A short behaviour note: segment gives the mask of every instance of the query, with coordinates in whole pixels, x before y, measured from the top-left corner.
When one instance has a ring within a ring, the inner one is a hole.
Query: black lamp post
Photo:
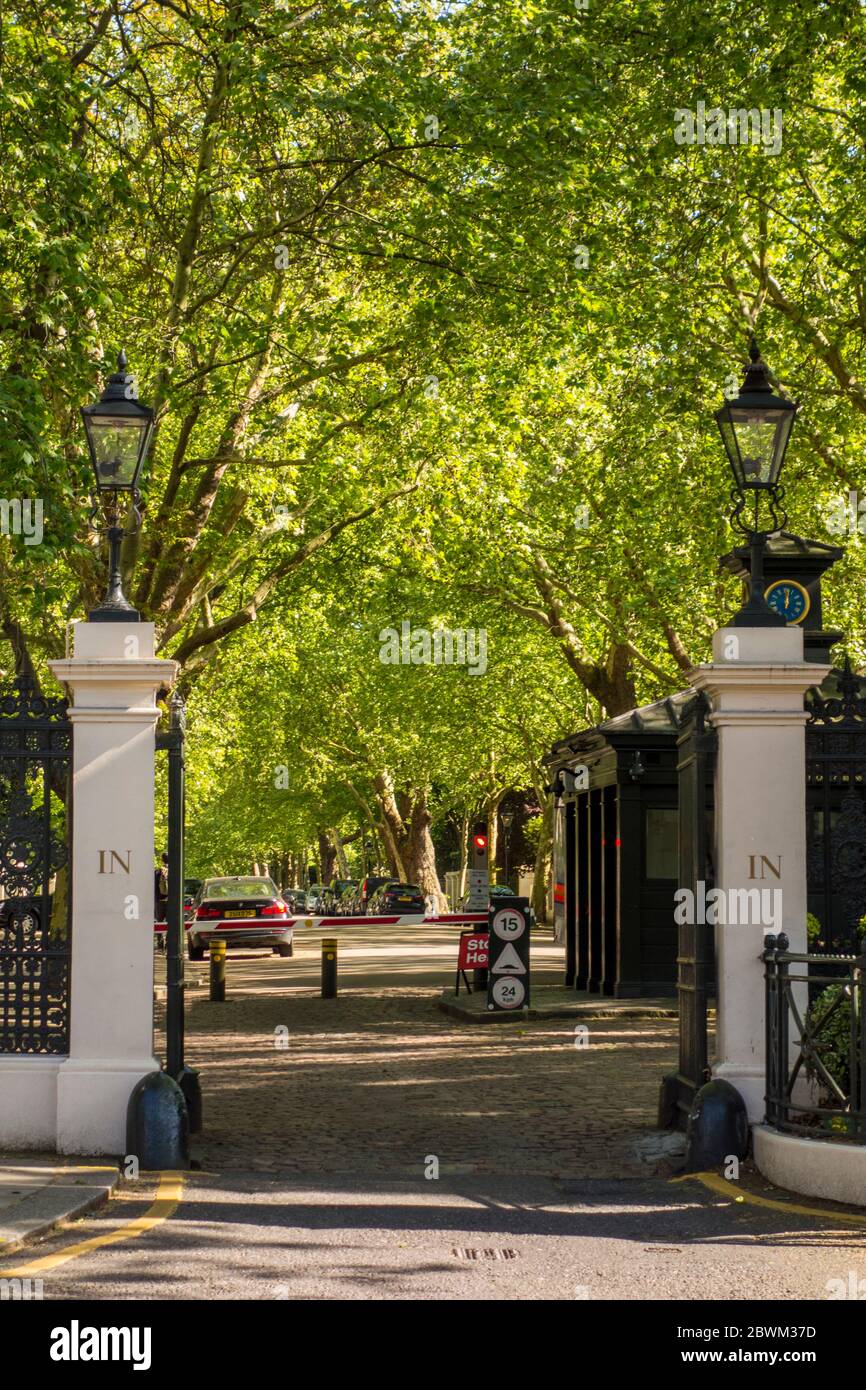
[[[784,490],[778,482],[798,405],[774,394],[756,342],[753,337],[750,346],[750,363],[737,398],[726,402],[715,415],[735,480],[731,496],[735,506],[730,521],[748,538],[751,548],[751,592],[748,600],[731,621],[734,626],[786,626],[786,618],[770,609],[764,595],[763,555],[768,537],[783,529],[787,519],[782,506]],[[761,496],[766,499],[772,525],[766,529],[759,527]],[[743,513],[751,496],[753,500],[753,525],[743,520]]]
[[[97,499],[103,499],[108,522],[109,554],[109,580],[107,592],[100,606],[89,613],[88,621],[140,621],[140,616],[123,594],[120,563],[121,543],[126,532],[120,522],[121,493],[131,496],[135,517],[140,520],[137,505],[140,499],[138,481],[153,431],[154,411],[138,401],[134,376],[126,372],[127,358],[122,349],[117,358],[117,371],[111,375],[99,401],[81,409],[96,485]]]
[[[507,887],[509,881],[509,854],[510,834],[514,819],[514,813],[510,811],[503,811],[501,817],[504,833],[505,882]]]

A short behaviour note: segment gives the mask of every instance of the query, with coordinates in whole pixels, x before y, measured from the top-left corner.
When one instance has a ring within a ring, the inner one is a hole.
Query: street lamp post
[[[121,522],[121,496],[125,494],[131,498],[136,521],[140,521],[138,480],[149,446],[153,430],[154,411],[138,401],[135,377],[126,371],[128,361],[122,349],[117,358],[117,371],[111,375],[99,401],[81,409],[96,484],[97,506],[102,502],[108,522],[109,558],[109,578],[107,591],[101,605],[89,613],[88,620],[94,622],[119,621],[140,622],[140,616],[123,594],[121,568],[121,545],[126,532]]]
[[[503,811],[501,817],[504,833],[505,882],[507,887],[509,882],[509,852],[510,834],[514,819],[514,813],[510,811]]]
[[[783,529],[787,519],[782,506],[784,490],[778,483],[798,404],[774,394],[765,365],[753,336],[750,346],[750,364],[737,397],[723,405],[715,415],[734,477],[732,524],[745,534],[751,547],[751,586],[748,600],[730,622],[736,626],[785,626],[785,618],[771,609],[765,598],[763,557],[768,537]],[[766,500],[772,524],[767,530],[760,527],[760,502],[762,495]],[[753,525],[742,519],[750,495],[753,499]]]

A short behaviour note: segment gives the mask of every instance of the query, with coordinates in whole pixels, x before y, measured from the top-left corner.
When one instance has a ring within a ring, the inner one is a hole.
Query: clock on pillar
[[[781,531],[768,539],[764,559],[765,598],[769,606],[785,618],[789,625],[802,626],[804,633],[804,656],[807,661],[829,662],[828,650],[843,637],[841,632],[822,628],[821,578],[830,566],[844,555],[843,549]],[[751,553],[749,546],[740,546],[720,558],[720,567],[742,579],[747,587],[749,582]]]
[[[771,609],[783,617],[788,625],[804,625],[811,608],[811,599],[807,588],[800,582],[791,578],[775,580],[765,590],[765,598]]]

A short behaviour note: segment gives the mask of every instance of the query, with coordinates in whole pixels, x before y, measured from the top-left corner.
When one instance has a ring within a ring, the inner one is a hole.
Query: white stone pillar
[[[73,657],[49,663],[56,680],[67,683],[73,696],[68,715],[73,725],[72,897],[70,1020],[70,1057],[59,1067],[57,1099],[57,1150],[62,1153],[124,1154],[126,1141],[126,1112],[129,1095],[140,1077],[159,1068],[153,1052],[154,789],[156,691],[174,681],[177,663],[154,658],[154,626],[149,623],[77,623]]]
[[[831,667],[803,661],[803,632],[798,626],[761,628],[735,627],[720,629],[713,638],[713,661],[691,673],[692,685],[707,692],[712,708],[711,720],[718,732],[718,756],[715,785],[715,852],[716,886],[724,891],[727,922],[716,926],[717,992],[717,1041],[713,1075],[728,1080],[742,1094],[752,1123],[765,1118],[765,1031],[764,969],[760,959],[765,934],[784,929],[795,952],[805,951],[807,906],[804,693],[821,682]],[[751,898],[749,921],[732,922],[733,908],[741,919],[745,890],[769,890],[760,907],[774,909],[773,890],[781,890],[781,922],[754,921],[755,899]]]

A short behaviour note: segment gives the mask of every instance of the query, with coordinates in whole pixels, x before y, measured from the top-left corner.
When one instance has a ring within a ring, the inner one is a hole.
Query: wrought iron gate
[[[20,678],[0,686],[0,952],[0,1054],[64,1054],[68,1052],[71,900],[68,836],[71,826],[72,770],[72,731],[64,698],[40,695],[31,681]]]
[[[677,1072],[663,1078],[659,1108],[659,1127],[685,1128],[694,1095],[709,1077],[707,1039],[707,998],[715,983],[713,928],[704,924],[684,922],[678,926],[677,977],[679,1030],[679,1056]],[[714,872],[711,851],[711,829],[713,782],[717,744],[716,732],[707,724],[709,704],[705,695],[699,691],[684,708],[678,740],[679,886],[690,889],[696,900],[698,882],[704,880],[707,890],[714,884]]]
[[[863,694],[863,678],[852,673],[848,657],[838,677],[838,695],[827,697],[816,689],[809,692],[806,703],[809,716],[806,731],[807,817],[807,869],[809,908],[821,925],[820,949],[831,952],[860,950],[859,922],[866,912],[866,699]]]

